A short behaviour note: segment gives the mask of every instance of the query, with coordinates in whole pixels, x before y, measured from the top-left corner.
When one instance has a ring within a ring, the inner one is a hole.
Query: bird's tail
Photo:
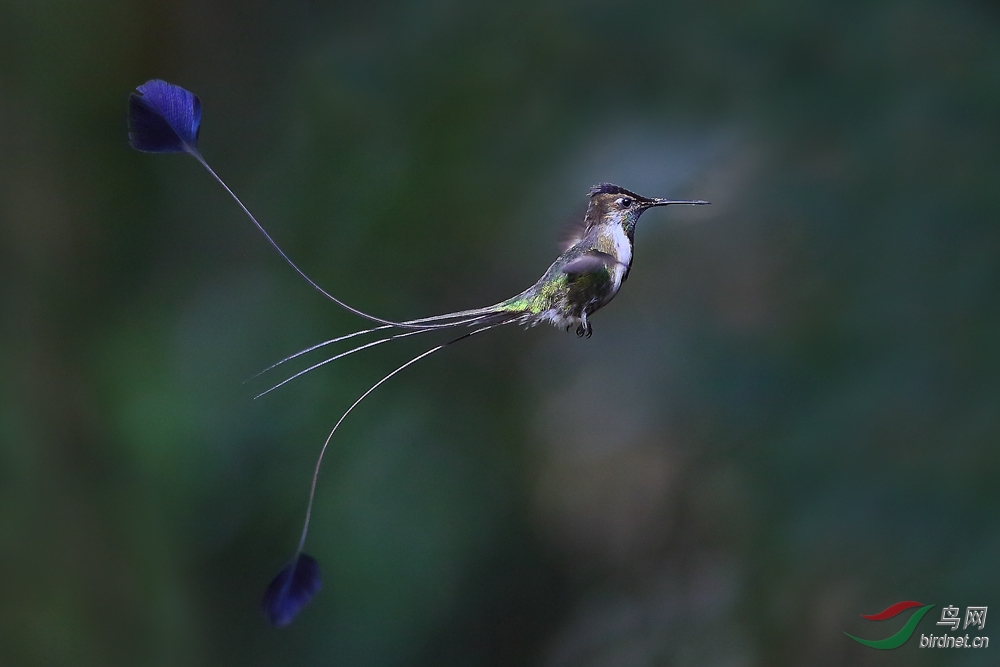
[[[360,351],[395,340],[425,333],[464,326],[482,328],[491,328],[502,324],[521,323],[527,324],[533,318],[520,296],[486,307],[470,309],[402,322],[398,325],[386,324],[379,326],[360,330],[318,343],[288,356],[257,373],[251,379],[255,378],[287,362],[314,351],[359,336],[380,332],[387,334],[380,338],[357,346],[324,359],[284,379],[256,396],[258,398],[317,368]],[[389,333],[392,329],[404,331],[396,333]]]
[[[527,312],[517,297],[489,306],[464,310],[428,317],[404,321],[402,324],[409,325],[419,325],[432,324],[439,326],[435,328],[445,328],[464,325],[473,326],[515,321],[526,316]]]

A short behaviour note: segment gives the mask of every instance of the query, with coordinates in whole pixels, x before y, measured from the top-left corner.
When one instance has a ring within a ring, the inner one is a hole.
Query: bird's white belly
[[[615,247],[615,255],[621,264],[627,266],[631,263],[632,257],[632,245],[623,229],[619,226],[615,225],[612,232],[612,241]]]
[[[612,235],[612,239],[615,249],[615,255],[619,262],[611,270],[613,285],[612,296],[617,293],[620,287],[626,271],[627,271],[632,259],[632,245],[623,229],[616,225],[613,230]]]

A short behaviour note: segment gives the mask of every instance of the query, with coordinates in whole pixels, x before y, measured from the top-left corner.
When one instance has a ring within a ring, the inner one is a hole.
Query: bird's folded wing
[[[610,268],[621,263],[613,256],[607,253],[594,249],[579,257],[569,262],[562,268],[562,272],[572,276],[593,272],[603,268]]]

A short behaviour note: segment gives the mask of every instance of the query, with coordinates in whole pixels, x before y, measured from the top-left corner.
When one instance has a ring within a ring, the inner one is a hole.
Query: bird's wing
[[[559,240],[559,245],[560,251],[565,251],[580,241],[585,237],[587,230],[587,225],[584,208],[579,214],[566,220],[561,229]]]
[[[572,276],[592,272],[605,267],[609,268],[621,263],[613,256],[607,253],[594,249],[569,262],[562,268],[562,272]]]

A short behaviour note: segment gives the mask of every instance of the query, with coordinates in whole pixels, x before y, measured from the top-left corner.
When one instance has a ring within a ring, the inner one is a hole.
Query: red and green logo
[[[884,650],[899,648],[910,638],[922,617],[935,605],[923,605],[919,602],[913,601],[901,601],[890,606],[881,612],[871,615],[862,615],[866,620],[881,621],[892,618],[909,609],[916,607],[921,607],[910,618],[902,628],[891,636],[881,640],[869,640],[860,638],[845,632],[847,636],[855,641],[872,648]]]

